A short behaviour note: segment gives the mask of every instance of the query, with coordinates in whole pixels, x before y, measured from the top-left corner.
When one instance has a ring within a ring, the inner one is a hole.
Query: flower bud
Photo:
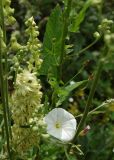
[[[79,134],[79,136],[85,136],[91,128],[90,127],[88,124],[84,129],[85,130],[82,130]]]
[[[100,38],[100,36],[99,32],[95,32],[94,35],[95,38],[98,39]]]

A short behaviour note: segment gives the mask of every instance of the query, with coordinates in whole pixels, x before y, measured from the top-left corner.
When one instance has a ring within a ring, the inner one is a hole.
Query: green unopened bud
[[[8,25],[13,25],[15,22],[15,18],[11,15],[14,13],[14,9],[10,7],[11,1],[12,0],[5,0],[4,3],[4,9],[3,7],[4,14],[5,24]]]
[[[104,36],[104,40],[107,45],[110,49],[110,50],[114,51],[114,33],[109,33],[111,34],[107,34]]]
[[[34,28],[36,25],[36,24],[33,20],[32,25]]]
[[[98,28],[100,31],[101,32],[105,33],[104,34],[108,32],[106,31],[109,31],[112,23],[114,22],[111,20],[109,20],[105,18],[106,19],[103,19],[101,23],[98,27]]]
[[[93,0],[92,3],[92,5],[100,5],[102,2],[102,0]]]
[[[100,36],[99,32],[95,32],[94,35],[95,38],[98,39],[100,38]]]
[[[5,0],[4,3],[4,5],[9,6],[10,6],[11,2],[11,0]]]
[[[110,38],[111,38],[109,34],[106,34],[104,37],[105,42],[108,44],[110,43]]]
[[[1,42],[2,52],[4,52],[6,48],[6,45],[2,39]]]
[[[5,59],[3,57],[2,62],[3,63],[5,63]]]
[[[29,38],[27,44],[27,46],[26,47],[31,54],[32,56],[30,57],[29,66],[28,66],[30,70],[34,70],[34,71],[38,70],[41,66],[41,62],[40,58],[39,54],[40,55],[41,44],[38,38],[39,33],[38,28],[36,25],[36,24],[33,17],[32,17],[28,19],[25,23],[28,28],[26,29],[26,33]],[[35,64],[36,68],[34,67],[33,63]]]
[[[16,51],[18,51],[21,47],[21,45],[20,44],[15,42],[15,44],[14,42],[11,46],[11,50]]]
[[[11,69],[10,70],[11,72],[15,70],[13,66],[9,68]]]
[[[19,62],[15,63],[15,67],[18,68],[19,67],[19,63],[17,63]]]
[[[34,118],[30,118],[29,120],[29,124],[32,124],[34,120],[32,119]]]
[[[25,23],[26,26],[31,26],[34,21],[34,18],[32,17],[28,19]]]
[[[38,127],[36,126],[35,126],[31,129],[34,131],[38,131]]]
[[[15,24],[16,21],[14,17],[10,16],[8,18],[8,23],[11,25]]]

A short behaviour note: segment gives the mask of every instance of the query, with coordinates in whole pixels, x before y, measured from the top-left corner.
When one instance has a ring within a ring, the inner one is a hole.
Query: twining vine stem
[[[75,138],[76,139],[78,135],[81,130],[86,119],[89,111],[90,105],[91,107],[92,100],[94,95],[98,80],[99,80],[100,75],[102,68],[102,62],[100,62],[98,66],[98,68],[93,82],[92,85],[89,96],[88,97],[87,103],[85,108],[83,116],[78,126]]]
[[[89,112],[90,107],[92,103],[93,98],[97,84],[100,77],[100,76],[102,69],[105,59],[104,58],[104,54],[105,54],[107,50],[108,49],[104,48],[104,52],[98,64],[98,65],[94,79],[91,87],[87,102],[85,108],[83,115],[78,126],[74,140],[75,139],[76,140],[85,122],[88,114]]]

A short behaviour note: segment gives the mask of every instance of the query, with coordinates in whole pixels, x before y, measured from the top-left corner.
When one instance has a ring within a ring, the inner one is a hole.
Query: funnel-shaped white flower
[[[62,141],[66,142],[70,141],[74,138],[76,131],[76,127],[77,123],[75,118],[72,114],[61,108],[56,108],[54,109],[48,113],[45,117],[45,121],[47,125],[47,133],[53,136]]]

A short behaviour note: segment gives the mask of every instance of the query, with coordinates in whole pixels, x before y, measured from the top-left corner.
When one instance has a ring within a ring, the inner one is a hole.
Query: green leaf
[[[82,80],[84,81],[77,82],[71,85],[65,86],[67,87],[62,87],[58,89],[57,93],[59,97],[59,99],[56,104],[56,107],[60,106],[67,98],[71,92],[75,89],[80,88],[78,87],[83,87],[87,84],[88,80]]]
[[[42,76],[43,75],[47,75],[48,73],[52,73],[56,75],[56,69],[59,63],[60,56],[61,50],[61,39],[63,28],[62,17],[62,13],[61,9],[59,5],[58,4],[52,12],[52,14],[51,14],[46,27],[46,31],[44,36],[43,47],[43,61],[40,72]]]
[[[70,32],[77,32],[79,30],[80,26],[80,25],[83,21],[85,17],[85,13],[88,8],[90,5],[92,1],[93,0],[87,0],[81,11],[80,11],[78,15],[75,15],[77,16],[73,19],[72,23],[69,28]]]

